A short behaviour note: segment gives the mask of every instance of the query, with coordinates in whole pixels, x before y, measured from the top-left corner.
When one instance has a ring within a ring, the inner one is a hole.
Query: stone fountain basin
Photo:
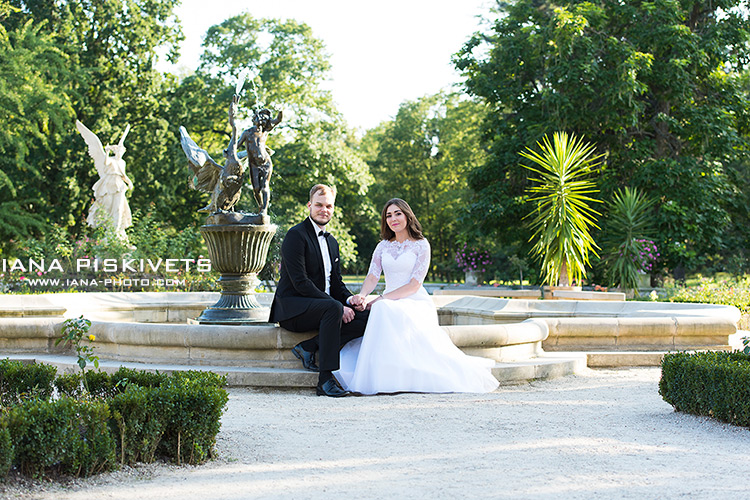
[[[70,356],[72,351],[54,345],[65,319],[82,315],[92,321],[91,333],[97,337],[94,346],[105,368],[113,370],[123,363],[144,364],[144,368],[168,371],[174,367],[208,369],[227,374],[234,385],[306,386],[315,384],[315,374],[303,371],[289,349],[312,334],[293,333],[272,324],[249,326],[231,326],[188,324],[188,320],[199,316],[205,307],[215,303],[220,294],[209,292],[169,292],[105,293],[91,292],[22,296],[12,295],[0,296],[0,356],[25,356],[59,365],[65,370],[77,370],[73,360],[40,359],[46,356]],[[651,352],[648,364],[657,364],[663,353],[671,350],[730,349],[730,339],[736,332],[740,314],[735,307],[700,304],[674,304],[668,303],[506,299],[466,296],[433,296],[441,324],[456,345],[467,353],[491,358],[498,362],[493,372],[501,381],[514,382],[573,373],[585,367],[587,356],[568,351],[588,352],[589,366],[598,351],[602,357],[605,351]],[[269,305],[273,294],[257,294],[261,305]]]

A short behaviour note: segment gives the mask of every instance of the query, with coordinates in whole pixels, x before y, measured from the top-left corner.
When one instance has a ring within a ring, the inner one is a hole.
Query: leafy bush
[[[13,463],[14,453],[14,449],[9,430],[5,424],[0,427],[0,481],[7,476]]]
[[[43,475],[45,471],[54,468],[63,473],[77,475],[87,475],[110,469],[115,465],[114,456],[114,442],[107,428],[109,409],[105,402],[81,401],[65,397],[55,401],[29,400],[11,409],[7,417],[7,424],[15,452],[14,461],[22,473],[37,477]]]
[[[659,384],[659,394],[678,411],[712,417],[722,421],[742,426],[750,426],[750,356],[740,352],[701,352],[699,353],[672,353],[665,355],[662,364],[662,374]]]
[[[25,364],[19,361],[7,359],[0,360],[0,405],[9,406],[23,400],[37,398],[47,400],[51,398],[53,391],[53,382],[57,371],[53,366],[41,364]]]
[[[224,378],[208,372],[189,372],[185,374],[175,373],[175,377],[163,386],[157,396],[157,410],[167,418],[163,440],[160,446],[161,453],[178,463],[199,463],[209,458],[214,448],[216,436],[220,428],[220,419],[228,399],[227,392],[220,387],[226,382]]]
[[[156,451],[164,431],[164,416],[153,402],[157,399],[158,388],[148,387],[140,387],[134,384],[129,384],[124,392],[115,395],[109,402],[113,417],[110,423],[110,427],[117,438],[117,454],[121,464],[133,464],[139,461],[149,463],[154,461]]]
[[[6,360],[1,364],[4,383],[9,393],[42,396],[37,398],[15,396],[8,398],[12,405],[0,418],[0,479],[14,464],[22,473],[38,477],[51,470],[76,476],[93,474],[111,469],[118,463],[152,462],[158,455],[179,463],[200,463],[211,456],[220,427],[220,420],[228,399],[224,386],[227,378],[213,373],[200,371],[176,372],[171,375],[138,371],[122,367],[113,375],[91,371],[63,375],[52,381],[56,369],[43,365],[27,365]],[[44,390],[24,390],[35,380],[47,381]],[[59,399],[50,401],[53,385],[57,388]],[[88,383],[89,391],[84,390],[83,375]]]
[[[718,280],[711,278],[701,278],[698,286],[669,288],[667,291],[669,300],[673,302],[696,302],[716,304],[731,305],[736,307],[744,314],[750,313],[750,277],[732,279]]]
[[[94,371],[89,370],[85,372],[86,382],[89,388],[91,396],[104,398],[111,397],[115,391],[111,376],[104,372]],[[54,384],[57,389],[59,394],[78,399],[86,397],[86,390],[80,373],[73,373],[59,376],[55,379]]]
[[[154,372],[141,371],[124,367],[120,367],[111,377],[111,382],[113,387],[119,387],[120,392],[125,390],[126,385],[133,384],[143,387],[158,387],[168,380],[169,376],[158,371]]]

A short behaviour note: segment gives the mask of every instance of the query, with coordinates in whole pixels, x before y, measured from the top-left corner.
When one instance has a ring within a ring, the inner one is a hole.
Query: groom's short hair
[[[311,188],[309,195],[309,201],[312,202],[313,197],[318,193],[330,193],[335,199],[336,195],[336,191],[333,187],[323,184],[317,184]]]

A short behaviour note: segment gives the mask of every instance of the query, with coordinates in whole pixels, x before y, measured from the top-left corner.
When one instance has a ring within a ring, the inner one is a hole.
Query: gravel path
[[[501,388],[487,395],[450,394],[446,395],[407,394],[335,399],[316,397],[312,391],[265,391],[231,388],[228,408],[218,440],[219,459],[196,468],[152,464],[61,485],[49,482],[5,485],[4,498],[67,500],[94,499],[146,499],[153,500],[282,498],[305,499],[342,498],[457,498],[624,499],[671,498],[750,499],[746,481],[750,473],[750,431],[676,412],[658,396],[659,368],[589,371],[583,374],[555,380]]]

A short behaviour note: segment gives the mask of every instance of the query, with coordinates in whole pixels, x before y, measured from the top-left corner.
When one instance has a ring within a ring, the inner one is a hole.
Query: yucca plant
[[[534,258],[541,260],[543,281],[548,284],[567,286],[573,281],[580,285],[585,275],[590,253],[596,255],[597,246],[589,230],[596,226],[596,219],[600,214],[589,205],[602,202],[589,196],[598,191],[591,177],[603,154],[596,155],[594,146],[564,132],[555,132],[552,137],[552,143],[546,135],[538,144],[539,152],[528,148],[519,155],[535,163],[536,167],[521,165],[538,175],[528,179],[536,184],[526,190],[535,206],[534,210],[525,217],[531,219],[529,225],[533,232],[529,241],[535,241],[531,253]]]
[[[608,215],[607,236],[604,246],[607,266],[607,274],[610,284],[619,286],[623,290],[633,290],[638,294],[638,272],[642,271],[640,263],[640,257],[643,252],[645,239],[650,238],[653,227],[651,212],[654,201],[635,188],[626,187],[615,192],[611,209]]]

